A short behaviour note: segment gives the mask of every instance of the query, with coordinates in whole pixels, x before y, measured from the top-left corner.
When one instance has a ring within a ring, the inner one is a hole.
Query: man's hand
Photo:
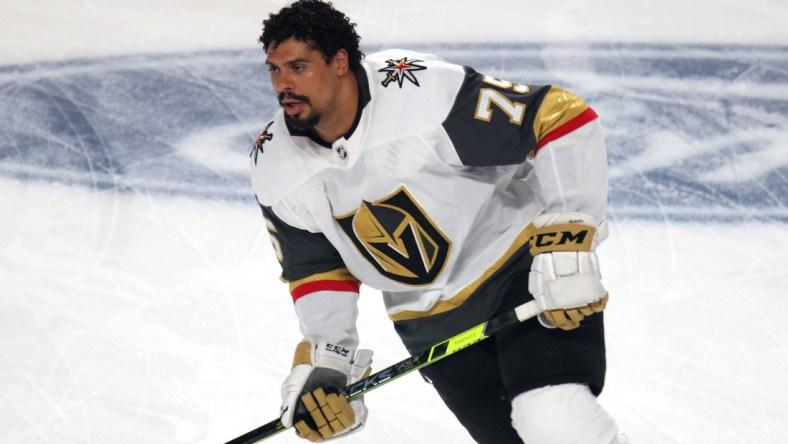
[[[316,345],[304,340],[297,346],[291,372],[282,385],[281,422],[286,426],[294,426],[298,436],[313,442],[317,442],[362,429],[367,416],[367,411],[362,398],[348,403],[342,391],[347,385],[355,382],[369,374],[373,353],[369,350],[354,351],[323,342]]]
[[[591,314],[603,311],[608,300],[607,293],[602,285],[597,256],[594,251],[596,245],[607,237],[607,225],[603,222],[598,228],[595,220],[586,214],[573,212],[564,213],[547,213],[536,217],[532,223],[533,232],[530,237],[530,252],[534,258],[529,277],[529,290],[544,313],[539,318],[544,325],[546,321],[553,326],[566,330],[577,328],[582,320]]]

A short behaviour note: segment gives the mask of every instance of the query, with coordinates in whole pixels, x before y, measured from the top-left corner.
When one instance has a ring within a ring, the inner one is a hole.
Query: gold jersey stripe
[[[576,117],[590,107],[584,100],[572,93],[558,87],[552,86],[546,95],[537,112],[533,125],[534,132],[537,143],[548,134],[562,125]]]
[[[431,316],[449,311],[458,307],[463,303],[483,285],[488,280],[518,251],[526,244],[533,234],[534,226],[530,223],[518,236],[502,256],[478,278],[455,295],[448,299],[438,302],[430,309],[426,311],[403,311],[388,316],[392,321],[398,321],[416,319]]]

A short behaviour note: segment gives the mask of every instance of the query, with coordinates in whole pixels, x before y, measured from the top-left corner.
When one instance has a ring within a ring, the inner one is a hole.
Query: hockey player
[[[369,371],[372,352],[358,349],[357,304],[360,283],[381,291],[390,318],[407,349],[413,354],[534,298],[544,312],[539,322],[524,322],[421,370],[476,442],[496,444],[618,443],[617,424],[595,399],[604,386],[606,360],[602,313],[608,298],[601,281],[595,248],[606,236],[605,218],[607,194],[606,155],[597,115],[583,100],[562,88],[513,83],[421,53],[396,49],[363,56],[354,24],[328,2],[300,0],[267,17],[259,40],[264,48],[272,85],[282,107],[261,133],[250,156],[253,188],[293,299],[303,339],[296,348],[292,370],[282,385],[281,421],[302,437],[315,442],[360,430],[368,414],[362,399],[348,403],[339,391]]]

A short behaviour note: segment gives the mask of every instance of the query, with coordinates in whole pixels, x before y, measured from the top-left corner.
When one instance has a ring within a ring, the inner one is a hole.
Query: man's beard
[[[317,112],[314,109],[311,105],[311,101],[306,97],[290,92],[281,92],[278,97],[280,105],[284,107],[283,102],[286,99],[293,99],[302,102],[310,108],[312,112],[307,118],[301,118],[285,113],[284,116],[287,123],[292,127],[298,130],[303,131],[309,130],[318,124],[322,116]]]
[[[289,125],[295,129],[302,131],[306,131],[311,129],[319,123],[321,117],[319,114],[315,113],[304,119],[286,114],[284,116],[286,121]]]

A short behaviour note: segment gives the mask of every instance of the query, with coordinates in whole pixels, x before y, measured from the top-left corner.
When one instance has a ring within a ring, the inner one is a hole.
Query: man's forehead
[[[284,61],[294,58],[308,58],[319,57],[322,55],[312,45],[306,42],[292,38],[290,38],[280,42],[272,41],[266,52],[269,60],[272,59],[284,59]]]

